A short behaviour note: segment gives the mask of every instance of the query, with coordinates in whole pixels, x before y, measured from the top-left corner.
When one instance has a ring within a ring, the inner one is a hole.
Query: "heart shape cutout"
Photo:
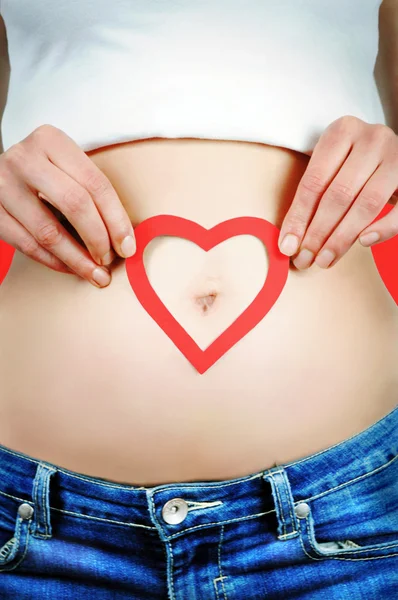
[[[200,374],[204,373],[234,345],[259,323],[273,306],[280,295],[287,280],[289,267],[289,257],[282,254],[278,246],[279,228],[264,219],[253,217],[238,217],[220,223],[209,230],[193,221],[171,215],[157,215],[141,222],[135,229],[137,249],[135,254],[124,261],[129,282],[138,300],[147,312]],[[267,248],[269,257],[269,268],[264,285],[251,303],[224,332],[220,335],[203,351],[169,311],[151,286],[144,267],[143,256],[145,248],[154,238],[165,235],[183,238],[193,242],[206,252],[229,238],[239,235],[252,235],[260,239]]]

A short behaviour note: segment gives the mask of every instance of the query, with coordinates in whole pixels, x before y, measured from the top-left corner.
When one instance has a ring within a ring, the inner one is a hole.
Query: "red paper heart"
[[[278,244],[279,229],[271,223],[261,218],[249,217],[240,217],[225,221],[208,230],[193,221],[170,215],[158,215],[150,218],[140,223],[135,229],[137,248],[136,253],[125,261],[127,275],[132,288],[142,306],[201,375],[253,328],[270,310],[280,295],[288,277],[289,258],[279,251]],[[167,309],[150,284],[144,267],[143,254],[148,243],[158,236],[174,236],[190,240],[206,251],[235,235],[255,235],[265,244],[269,255],[269,269],[264,285],[253,301],[235,321],[215,340],[203,351]]]

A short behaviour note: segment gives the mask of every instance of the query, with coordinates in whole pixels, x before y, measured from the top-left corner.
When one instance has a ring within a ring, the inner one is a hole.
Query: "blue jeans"
[[[391,600],[398,598],[398,407],[365,430],[327,449],[301,459],[232,480],[171,483],[149,487],[127,485],[82,475],[0,446],[0,599],[37,600],[123,599],[128,600],[258,600],[262,599]]]

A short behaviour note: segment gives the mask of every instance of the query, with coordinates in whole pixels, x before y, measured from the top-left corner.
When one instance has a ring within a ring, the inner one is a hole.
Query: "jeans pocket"
[[[14,570],[21,566],[27,554],[30,536],[33,511],[33,507],[29,504],[24,502],[20,503],[6,496],[0,495],[0,572]]]
[[[385,465],[370,473],[362,475],[335,488],[317,497],[300,503],[300,509],[296,509],[300,538],[303,550],[308,557],[317,560],[324,559],[365,560],[398,557],[398,461],[396,457]]]

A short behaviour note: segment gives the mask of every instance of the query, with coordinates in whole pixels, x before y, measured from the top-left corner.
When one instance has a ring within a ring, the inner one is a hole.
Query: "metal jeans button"
[[[186,502],[181,498],[175,498],[170,500],[165,503],[162,509],[162,516],[165,522],[169,524],[177,524],[182,522],[186,518],[188,511],[188,506]]]
[[[18,514],[22,517],[20,518],[25,519],[27,520],[32,518],[34,511],[33,507],[30,504],[26,503],[22,503],[18,508]]]
[[[310,512],[310,508],[308,504],[303,502],[295,506],[295,512],[298,518],[305,518],[309,513]]]

